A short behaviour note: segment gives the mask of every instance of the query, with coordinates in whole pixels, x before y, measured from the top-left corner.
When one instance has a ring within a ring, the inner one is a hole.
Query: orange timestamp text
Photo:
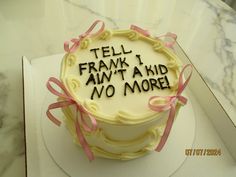
[[[221,149],[217,149],[216,147],[216,149],[212,148],[213,149],[185,149],[185,155],[188,156],[220,156],[222,154]]]

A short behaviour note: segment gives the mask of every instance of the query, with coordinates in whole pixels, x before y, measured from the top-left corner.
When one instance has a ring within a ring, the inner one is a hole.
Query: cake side
[[[83,130],[83,133],[91,149],[95,156],[112,159],[129,160],[140,157],[149,153],[155,150],[160,141],[161,137],[163,134],[166,123],[168,116],[168,112],[161,114],[159,118],[155,119],[149,122],[133,125],[129,126],[124,124],[118,125],[113,125],[106,123],[98,121],[98,127],[96,131],[89,133]],[[80,143],[77,136],[74,124],[75,124],[74,115],[75,110],[68,108],[64,108],[63,110],[65,117],[65,124],[73,138],[74,143],[80,146]],[[181,105],[179,103],[177,106],[177,112]]]

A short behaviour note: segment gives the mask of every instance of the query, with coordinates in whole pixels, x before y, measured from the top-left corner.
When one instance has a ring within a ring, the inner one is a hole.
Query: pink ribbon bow
[[[50,104],[46,113],[48,117],[52,122],[58,126],[62,125],[61,124],[61,120],[60,122],[50,111],[54,109],[66,107],[72,105],[76,106],[75,127],[77,136],[80,143],[89,160],[94,160],[94,156],[83,134],[80,126],[82,126],[85,131],[90,132],[96,130],[97,126],[97,123],[95,118],[79,103],[72,97],[65,87],[62,82],[61,82],[57,79],[53,77],[50,77],[46,85],[49,91],[53,94],[63,99],[64,100],[60,101]],[[90,119],[92,127],[90,128],[86,122],[84,118],[84,114],[88,115],[89,120]],[[51,83],[57,84],[56,85],[60,88],[61,88],[64,93],[61,93],[52,87]],[[78,112],[80,112],[80,122],[78,116]]]
[[[97,20],[89,27],[89,28],[86,32],[80,35],[78,39],[76,38],[71,39],[71,41],[73,44],[70,48],[69,45],[70,42],[68,41],[64,42],[64,50],[67,52],[73,52],[79,47],[80,43],[85,37],[90,36],[95,36],[101,33],[104,29],[105,25],[103,21]],[[102,25],[98,30],[97,32],[92,33],[92,32],[94,29],[100,22]]]
[[[165,46],[171,48],[172,48],[176,41],[177,37],[177,35],[173,33],[169,32],[167,34],[163,35],[161,35],[154,38],[159,39],[166,37],[168,37],[172,39],[172,41],[165,41]],[[147,37],[151,36],[149,35],[151,34],[147,31],[149,30],[145,30],[135,25],[131,25],[130,28],[131,29],[138,32],[139,33]]]
[[[181,95],[186,86],[189,82],[192,74],[192,65],[190,64],[188,64],[184,66],[181,72],[179,77],[178,90],[176,95],[174,96],[154,96],[149,99],[148,105],[151,110],[158,112],[166,111],[169,110],[169,114],[166,126],[162,137],[158,145],[155,150],[159,152],[160,152],[166,142],[173,124],[174,119],[176,110],[176,101],[180,101],[184,106],[187,102],[187,98]],[[184,71],[189,67],[191,68],[190,73],[184,83],[183,79],[184,75]],[[156,101],[161,99],[163,102],[163,99],[165,103],[161,105],[156,105],[152,103]]]

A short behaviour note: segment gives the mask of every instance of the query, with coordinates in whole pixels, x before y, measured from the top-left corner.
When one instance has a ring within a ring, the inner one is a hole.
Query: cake
[[[122,30],[113,30],[105,29],[104,23],[98,20],[94,22],[90,28],[77,39],[72,39],[72,47],[69,42],[65,42],[64,46],[66,53],[62,59],[60,76],[60,80],[54,78],[50,78],[47,83],[48,89],[57,96],[59,101],[48,106],[47,117],[59,126],[61,122],[51,112],[52,109],[61,108],[64,116],[64,122],[67,128],[70,132],[75,143],[82,147],[89,159],[93,160],[94,156],[112,159],[128,160],[140,157],[155,150],[160,151],[166,142],[174,120],[179,110],[188,100],[184,97],[180,95],[189,81],[191,75],[184,81],[183,74],[184,70],[192,65],[183,66],[181,62],[167,43],[158,38],[150,36],[149,32],[136,26],[132,25],[130,29]],[[60,87],[62,91],[57,91],[52,85],[52,83]]]

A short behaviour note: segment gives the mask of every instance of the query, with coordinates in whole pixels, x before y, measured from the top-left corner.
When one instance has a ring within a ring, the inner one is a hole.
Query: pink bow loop
[[[81,41],[86,37],[91,36],[95,36],[101,33],[104,29],[105,25],[103,21],[97,20],[89,27],[89,28],[86,32],[80,35],[78,39],[76,38],[71,39],[72,44],[73,43],[71,47],[70,46],[70,42],[68,41],[64,42],[64,50],[67,52],[72,52],[76,51],[76,50],[79,46]],[[100,23],[101,23],[101,27],[96,31],[94,32],[95,27],[99,24]]]
[[[154,111],[159,112],[165,111],[170,109],[171,105],[176,99],[175,97],[169,96],[171,97],[159,96],[154,96],[150,97],[148,104],[149,108]]]
[[[94,117],[79,103],[75,100],[67,90],[63,83],[57,79],[53,77],[50,77],[46,85],[49,91],[53,94],[61,98],[64,100],[56,102],[49,105],[46,113],[49,119],[55,124],[59,126],[61,125],[61,121],[58,120],[50,111],[54,109],[67,107],[72,105],[76,106],[76,110],[75,123],[76,133],[79,141],[86,154],[89,159],[89,160],[93,160],[94,158],[93,154],[84,136],[80,127],[81,126],[82,126],[84,130],[88,132],[95,131],[97,127],[97,123],[95,117]],[[60,92],[55,89],[51,84],[52,83],[59,87],[63,92],[63,93]],[[86,114],[89,119],[91,126],[91,128],[85,119],[84,114]],[[80,122],[79,119],[78,112],[80,112]]]
[[[172,48],[176,42],[177,38],[177,35],[173,33],[169,32],[163,35],[157,36],[156,39],[160,39],[164,38],[168,37],[167,38],[171,39],[171,41],[165,41],[165,46],[169,48]]]
[[[148,37],[149,36],[151,35],[149,34],[148,30],[145,30],[135,25],[131,25],[130,28],[131,29],[138,32],[138,33],[142,33],[141,34]]]
[[[148,104],[149,108],[154,111],[157,112],[168,111],[169,109],[169,113],[165,129],[160,141],[158,145],[155,150],[159,152],[163,147],[165,144],[167,140],[172,127],[176,112],[176,103],[178,100],[181,104],[185,105],[187,102],[187,98],[186,98],[183,96],[181,94],[189,82],[192,74],[192,65],[188,64],[184,66],[180,74],[179,79],[177,94],[174,96],[156,96],[150,97]],[[183,80],[185,71],[188,67],[191,68],[190,73],[186,80],[185,81]]]
[[[169,32],[164,35],[162,35],[155,37],[155,39],[159,39],[166,38],[167,37],[171,39],[171,41],[166,41],[164,42],[165,46],[169,48],[173,48],[174,44],[175,44],[177,39],[177,35],[173,33]],[[151,36],[149,35],[151,34],[147,31],[149,30],[145,30],[140,27],[139,27],[135,25],[131,25],[130,28],[131,29],[147,37]]]

